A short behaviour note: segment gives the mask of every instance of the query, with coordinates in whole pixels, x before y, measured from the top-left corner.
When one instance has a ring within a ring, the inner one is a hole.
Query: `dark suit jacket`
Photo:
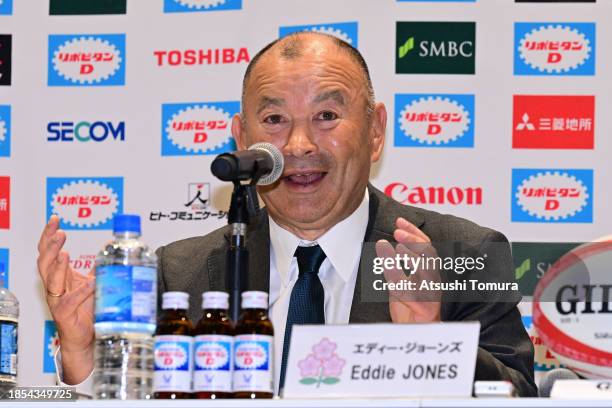
[[[442,302],[441,317],[443,321],[480,321],[481,327],[475,380],[507,380],[512,382],[521,396],[536,396],[537,392],[533,377],[533,346],[526,332],[516,305],[521,298],[519,294],[512,301],[494,302]],[[226,290],[225,278],[226,250],[229,243],[229,227],[223,227],[204,236],[191,238],[175,242],[158,249],[159,264],[158,273],[159,300],[164,291],[183,291],[190,294],[190,309],[188,315],[196,323],[201,317],[201,293],[211,290]],[[434,242],[461,242],[482,250],[492,243],[507,243],[506,238],[499,232],[479,226],[467,220],[400,204],[369,185],[369,219],[364,242],[375,242],[383,238],[394,243],[393,234],[396,218],[403,217],[418,227]],[[261,215],[251,223],[246,239],[246,244],[249,251],[249,290],[269,291],[269,256],[270,246],[268,216],[264,210]],[[362,279],[361,272],[358,276],[349,319],[351,323],[391,322],[388,302],[361,302]],[[502,254],[488,259],[487,270],[503,274],[513,274],[513,267],[509,247]]]

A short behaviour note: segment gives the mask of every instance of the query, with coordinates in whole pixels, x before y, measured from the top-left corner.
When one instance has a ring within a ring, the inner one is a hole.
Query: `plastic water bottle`
[[[17,339],[19,308],[19,303],[16,297],[7,289],[2,287],[0,290],[0,392],[7,391],[17,386]],[[4,282],[0,282],[1,285],[4,286]]]
[[[157,282],[157,263],[155,254],[139,240],[141,230],[140,225],[140,217],[136,215],[119,215],[114,218],[114,239],[105,246],[96,259],[95,330],[96,334],[94,370],[94,399],[151,399],[152,393],[154,364],[153,355],[153,336],[156,326]]]

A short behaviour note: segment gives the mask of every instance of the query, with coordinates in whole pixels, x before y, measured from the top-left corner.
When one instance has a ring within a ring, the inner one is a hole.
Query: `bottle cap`
[[[163,293],[162,309],[180,309],[187,310],[189,306],[189,294],[185,292],[173,291]]]
[[[125,214],[119,214],[114,217],[113,222],[113,232],[115,233],[130,232],[141,233],[141,221],[139,215]]]
[[[242,298],[241,307],[244,309],[268,309],[268,293],[261,291],[246,291],[242,293]]]
[[[222,309],[227,310],[229,307],[229,302],[228,300],[229,296],[226,292],[216,291],[210,291],[202,293],[202,309]]]

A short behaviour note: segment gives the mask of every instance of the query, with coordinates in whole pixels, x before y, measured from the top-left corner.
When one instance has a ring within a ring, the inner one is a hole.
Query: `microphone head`
[[[558,380],[575,380],[581,378],[574,372],[566,368],[556,368],[549,371],[544,375],[540,381],[538,389],[538,393],[539,397],[549,398],[554,384]]]
[[[256,143],[250,146],[248,150],[260,150],[265,152],[270,155],[273,165],[272,171],[267,175],[259,179],[257,185],[267,185],[272,184],[278,180],[283,173],[284,165],[284,158],[282,154],[278,148],[274,145],[270,143],[260,142],[262,143]]]

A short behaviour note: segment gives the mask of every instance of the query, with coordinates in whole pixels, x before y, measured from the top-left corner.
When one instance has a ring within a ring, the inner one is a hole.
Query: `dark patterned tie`
[[[318,276],[319,268],[326,257],[324,252],[319,245],[307,247],[298,247],[294,255],[297,259],[299,270],[299,276],[292,290],[290,300],[284,337],[279,389],[280,391],[284,387],[285,375],[292,328],[294,324],[325,324],[324,307],[324,289]]]

